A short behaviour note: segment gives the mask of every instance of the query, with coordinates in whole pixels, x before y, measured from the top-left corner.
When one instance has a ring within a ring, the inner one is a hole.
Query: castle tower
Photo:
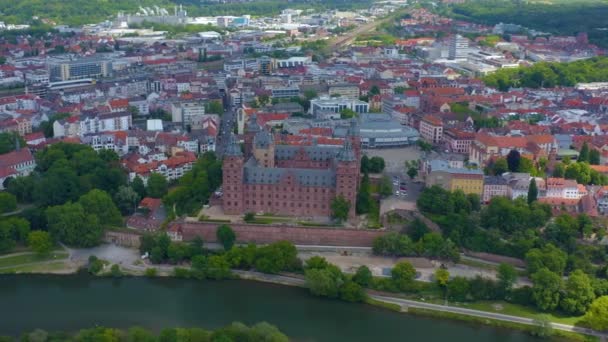
[[[361,144],[360,133],[358,123],[356,119],[352,118],[350,121],[350,125],[348,130],[347,139],[349,139],[357,161],[359,161],[361,157]]]
[[[244,155],[245,159],[249,159],[253,154],[253,146],[254,138],[258,132],[262,130],[257,121],[257,116],[254,112],[251,116],[245,126],[244,133],[245,151]]]
[[[253,155],[258,162],[260,166],[268,168],[275,168],[275,147],[273,135],[265,130],[262,129],[255,135],[253,143]]]
[[[244,175],[244,160],[240,145],[238,143],[234,135],[230,135],[230,142],[227,148],[223,161],[223,209],[226,214],[242,214],[244,211],[243,199]]]
[[[355,210],[357,191],[359,184],[359,161],[354,151],[353,151],[350,139],[345,139],[343,147],[336,156],[336,196],[342,196],[350,202],[349,218],[355,218]]]

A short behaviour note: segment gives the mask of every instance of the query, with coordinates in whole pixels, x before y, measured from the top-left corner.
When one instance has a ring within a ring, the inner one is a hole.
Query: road
[[[501,314],[482,311],[450,306],[427,303],[403,299],[376,295],[372,295],[369,296],[373,299],[388,303],[396,304],[400,306],[404,309],[410,308],[418,308],[436,311],[447,312],[457,314],[484,318],[515,323],[530,325],[536,325],[533,319],[522,317]],[[554,329],[591,335],[604,339],[608,338],[608,334],[590,329],[578,327],[570,325],[555,323],[551,323]]]
[[[223,115],[221,116],[220,127],[217,138],[216,151],[217,156],[220,158],[222,157],[225,150],[230,139],[230,135],[232,134],[234,125],[236,124],[236,113],[233,107],[228,107],[225,111]]]

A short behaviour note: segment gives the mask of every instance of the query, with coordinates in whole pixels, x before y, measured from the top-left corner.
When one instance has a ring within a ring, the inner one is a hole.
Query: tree
[[[255,213],[251,212],[247,212],[243,217],[243,220],[248,223],[254,222],[255,220]]]
[[[431,231],[425,223],[419,218],[415,218],[408,226],[407,229],[407,233],[410,238],[413,242],[417,242],[418,241],[426,234],[431,232]]]
[[[577,162],[590,162],[590,151],[587,142],[584,142],[582,146],[577,160],[579,161]]]
[[[399,262],[392,268],[391,273],[391,278],[397,287],[399,289],[403,291],[407,290],[411,288],[414,282],[416,275],[416,271],[412,265],[408,262]]]
[[[14,211],[17,207],[17,202],[16,198],[13,194],[6,192],[0,192],[0,211],[1,213],[5,213]]]
[[[536,201],[538,196],[538,189],[536,183],[535,178],[532,178],[530,182],[528,192],[527,201],[529,205]]]
[[[372,273],[368,267],[364,265],[362,265],[358,267],[356,272],[352,279],[354,282],[362,286],[363,287],[368,287],[371,283],[373,279],[373,277]]]
[[[525,258],[528,272],[531,274],[535,273],[543,268],[548,268],[549,270],[558,274],[562,274],[566,266],[567,260],[567,255],[561,250],[551,244],[547,244],[542,249],[534,248],[527,252]]]
[[[0,154],[5,154],[15,150],[18,142],[21,147],[27,146],[23,138],[19,136],[18,132],[5,132],[0,134]]]
[[[443,268],[437,268],[434,275],[435,280],[440,287],[445,288],[447,285],[449,281],[450,277],[450,275],[447,269]]]
[[[340,270],[334,265],[330,265],[323,269],[310,269],[305,271],[305,277],[307,286],[312,294],[319,296],[323,296],[331,298],[338,298],[340,294],[340,289],[344,283],[344,276]]]
[[[374,173],[380,173],[384,170],[385,166],[385,162],[383,158],[378,156],[375,156],[369,159],[369,172]]]
[[[358,115],[358,113],[348,108],[343,108],[345,109],[340,110],[340,118],[343,119],[348,119],[359,116]]]
[[[409,179],[414,179],[418,174],[418,169],[415,167],[409,167],[407,171],[407,175],[411,178]]]
[[[501,175],[506,172],[509,171],[509,167],[505,158],[499,158],[494,161],[494,162],[492,166],[492,174],[497,175]]]
[[[361,185],[357,194],[356,205],[356,210],[357,214],[365,214],[370,212],[371,204],[373,200],[371,196],[369,174],[365,173],[361,181]]]
[[[414,245],[410,238],[406,235],[399,234],[395,232],[391,232],[384,235],[378,237],[374,239],[373,244],[373,250],[374,254],[380,255],[393,256],[412,256],[416,254],[415,246]]]
[[[544,314],[541,314],[534,319],[534,329],[532,334],[538,337],[545,338],[551,337],[553,334],[553,327],[550,320],[548,316]]]
[[[231,276],[230,265],[226,259],[223,255],[214,255],[209,257],[207,263],[206,276],[212,279],[219,280],[228,278]]]
[[[113,264],[111,267],[110,271],[110,275],[115,278],[118,278],[123,276],[123,274],[118,264]]]
[[[517,273],[515,269],[511,264],[501,263],[498,268],[497,276],[498,284],[504,293],[508,293],[511,289],[517,278]]]
[[[560,178],[564,177],[565,173],[565,169],[563,164],[561,163],[557,163],[554,168],[553,173],[552,172],[553,177],[557,177]]]
[[[167,192],[168,186],[166,178],[162,175],[158,173],[153,173],[148,177],[147,188],[147,192],[149,197],[156,198],[162,198]]]
[[[234,244],[236,239],[236,235],[232,228],[230,226],[226,225],[222,225],[218,227],[216,232],[216,236],[218,240],[222,245],[226,251],[230,250]]]
[[[584,322],[593,329],[600,331],[608,330],[608,296],[602,296],[593,301],[583,319]]]
[[[189,254],[192,258],[193,257],[197,255],[202,255],[204,252],[204,247],[203,249],[204,244],[203,240],[200,236],[196,236],[190,241],[189,246]]]
[[[176,243],[172,242],[169,246],[167,250],[167,256],[169,260],[172,264],[177,264],[190,257],[190,247],[186,244],[180,243]]]
[[[120,186],[117,192],[114,196],[115,203],[122,214],[127,215],[133,214],[136,209],[138,201],[139,203],[140,198],[139,194],[133,190],[133,188],[129,186]]]
[[[392,192],[393,188],[391,181],[391,179],[387,176],[383,176],[379,182],[378,191],[381,196],[386,197],[392,195],[393,191]]]
[[[351,302],[361,302],[365,299],[366,295],[364,290],[361,285],[351,280],[347,280],[340,288],[340,299]]]
[[[347,220],[351,205],[352,204],[341,195],[334,198],[331,202],[331,213],[332,211],[331,217],[341,222],[342,222]]]
[[[562,281],[560,276],[546,268],[542,268],[531,276],[533,284],[532,291],[532,297],[537,307],[544,311],[548,311],[556,309],[560,302],[560,293],[562,286]]]
[[[53,237],[68,245],[78,247],[92,247],[98,245],[101,241],[104,231],[97,215],[87,214],[81,204],[69,202],[63,205],[50,207],[46,210],[46,214],[49,231]]]
[[[81,204],[87,214],[95,215],[104,225],[115,226],[121,226],[123,222],[120,212],[109,195],[104,190],[94,189],[79,198],[78,204]]]
[[[297,257],[297,251],[294,245],[288,241],[279,241],[257,249],[255,265],[256,270],[266,273],[276,274],[282,271],[294,270],[301,267],[299,259]]]
[[[466,301],[471,300],[471,289],[470,291],[471,284],[466,278],[457,276],[448,282],[447,287],[447,294],[449,299],[455,301],[462,302]]]
[[[360,172],[363,173],[368,173],[370,168],[370,161],[368,156],[367,155],[363,155],[361,159],[360,166]]]
[[[573,315],[579,315],[584,314],[595,298],[594,290],[589,276],[580,270],[576,270],[570,274],[570,275],[564,286],[564,292],[562,300],[560,304],[561,308],[567,313]]]
[[[589,163],[592,165],[599,165],[601,161],[601,158],[600,151],[596,149],[592,149],[590,152],[589,159]]]
[[[136,176],[133,180],[131,184],[131,186],[136,193],[138,193],[139,197],[143,199],[146,195],[146,189],[142,179],[138,176]]]
[[[305,269],[322,269],[327,268],[329,264],[326,260],[325,258],[318,256],[313,256],[306,261],[306,264]]]
[[[28,234],[27,242],[31,249],[39,255],[47,255],[52,250],[53,244],[52,240],[49,233],[44,231],[33,231]]]
[[[521,157],[519,152],[516,150],[512,150],[508,153],[507,158],[507,162],[509,171],[514,172],[518,172],[520,167],[520,161]]]

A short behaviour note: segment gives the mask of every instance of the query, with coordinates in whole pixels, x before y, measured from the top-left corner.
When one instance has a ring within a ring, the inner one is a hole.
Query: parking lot
[[[421,152],[417,146],[412,146],[410,147],[387,149],[364,149],[363,153],[369,157],[379,156],[385,160],[385,172],[391,174],[400,173],[405,176],[405,161],[419,160],[421,157]]]

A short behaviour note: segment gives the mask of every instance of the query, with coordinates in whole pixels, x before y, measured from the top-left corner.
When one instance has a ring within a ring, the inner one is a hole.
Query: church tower
[[[223,173],[223,209],[226,214],[242,214],[244,211],[243,199],[244,183],[244,158],[240,146],[233,134],[230,137],[230,141],[224,156],[222,169]]]
[[[342,196],[350,202],[349,218],[355,218],[355,211],[357,191],[359,184],[359,161],[355,153],[352,148],[351,140],[345,138],[343,147],[338,153],[336,157],[336,196]]]

